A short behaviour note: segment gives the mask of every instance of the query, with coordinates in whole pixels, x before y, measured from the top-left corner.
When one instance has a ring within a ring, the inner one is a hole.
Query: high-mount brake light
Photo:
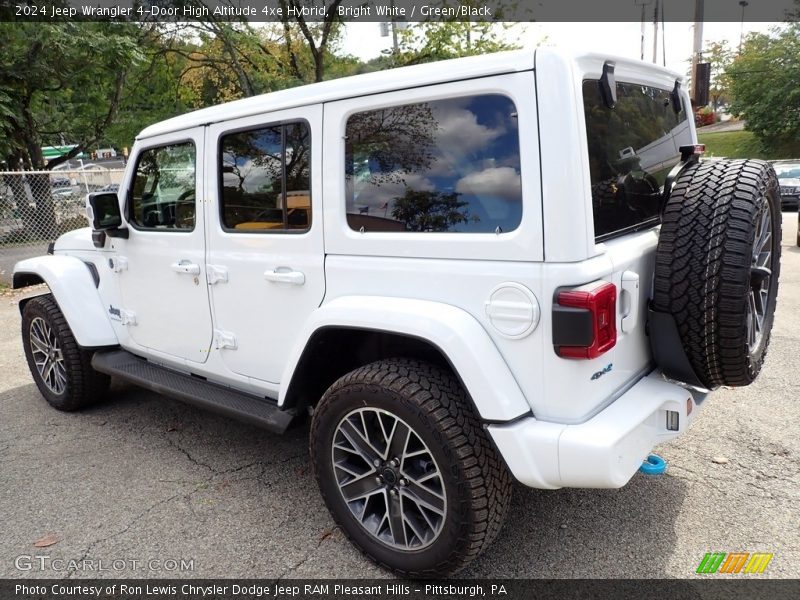
[[[685,145],[680,147],[679,149],[681,156],[681,160],[685,162],[691,156],[699,156],[705,153],[706,148],[705,144],[695,144],[691,145]]]
[[[615,346],[617,340],[616,315],[617,290],[615,285],[607,282],[597,284],[559,291],[556,296],[556,303],[553,308],[553,342],[556,353],[563,358],[580,359],[595,359]]]

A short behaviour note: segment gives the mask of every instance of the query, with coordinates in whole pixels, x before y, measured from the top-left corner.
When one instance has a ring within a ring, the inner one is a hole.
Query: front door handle
[[[267,270],[264,274],[264,278],[268,281],[279,283],[285,283],[295,285],[303,285],[305,281],[304,273],[298,271],[288,270],[281,268],[271,270]]]
[[[200,266],[187,260],[182,260],[172,264],[171,267],[173,271],[183,274],[196,275],[200,275]]]

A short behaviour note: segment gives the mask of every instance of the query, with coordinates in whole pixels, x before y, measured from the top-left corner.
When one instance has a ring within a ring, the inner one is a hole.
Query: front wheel
[[[91,366],[92,352],[79,347],[58,305],[50,293],[30,299],[24,307],[22,317],[22,336],[25,354],[33,378],[41,393],[51,406],[61,411],[73,411],[96,402],[104,396],[110,384],[110,377],[94,370]]]
[[[366,365],[342,377],[326,392],[315,411],[311,431],[311,456],[321,493],[333,517],[352,542],[377,563],[404,576],[419,577],[449,576],[464,567],[491,543],[501,527],[509,505],[511,482],[510,475],[493,449],[459,382],[450,374],[428,363],[405,359],[392,359]]]

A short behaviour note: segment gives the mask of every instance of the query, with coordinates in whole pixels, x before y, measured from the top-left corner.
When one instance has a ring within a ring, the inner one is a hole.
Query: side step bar
[[[254,396],[186,375],[151,363],[124,350],[95,353],[92,359],[92,367],[98,371],[164,395],[279,433],[284,433],[295,416],[292,412],[282,410],[271,400]]]

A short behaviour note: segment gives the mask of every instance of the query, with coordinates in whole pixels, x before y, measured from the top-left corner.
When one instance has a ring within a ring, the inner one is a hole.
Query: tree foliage
[[[754,33],[747,37],[740,54],[725,71],[730,80],[730,90],[732,95],[731,112],[747,120],[747,129],[753,131],[762,142],[773,143],[800,138],[800,49],[800,24],[794,22],[775,29],[769,34]]]
[[[72,154],[105,146],[130,147],[136,134],[147,125],[198,108],[299,85],[366,71],[507,49],[513,47],[503,41],[498,24],[449,22],[416,24],[401,32],[398,49],[366,65],[339,50],[344,27],[336,9],[343,0],[276,0],[284,9],[283,21],[257,24],[208,16],[190,23],[21,23],[0,23],[3,57],[0,61],[0,159],[17,166],[44,168],[41,146],[77,144]],[[312,8],[327,7],[324,20],[308,20],[296,9],[290,16],[288,9]],[[174,5],[197,5],[199,0],[171,0]],[[70,157],[50,161],[48,169]],[[219,0],[234,7],[237,0]]]
[[[2,22],[0,26],[0,37],[4,44],[3,58],[0,67],[0,153],[9,164],[17,165],[20,161],[28,167],[43,168],[44,164],[41,146],[64,143],[77,144],[74,155],[101,140],[107,128],[115,121],[129,72],[141,57],[138,45],[138,29],[127,24],[105,23],[16,23]]]
[[[465,201],[459,200],[459,193],[453,192],[448,193],[442,192],[413,190],[407,187],[403,196],[395,198],[391,217],[406,224],[406,230],[419,232],[430,231],[439,232],[448,231],[459,224],[469,222],[470,216],[467,207],[469,203]],[[471,218],[477,221],[477,216]]]
[[[371,71],[462,57],[515,49],[517,46],[504,40],[502,33],[512,26],[503,23],[491,22],[434,21],[410,24],[406,27],[397,31],[397,48],[384,51],[383,55],[368,62],[362,70]]]
[[[730,101],[730,76],[727,70],[733,61],[734,55],[730,48],[727,39],[720,42],[711,42],[707,44],[706,49],[703,54],[703,61],[710,63],[710,75],[709,98],[714,111],[717,111],[722,104]]]

